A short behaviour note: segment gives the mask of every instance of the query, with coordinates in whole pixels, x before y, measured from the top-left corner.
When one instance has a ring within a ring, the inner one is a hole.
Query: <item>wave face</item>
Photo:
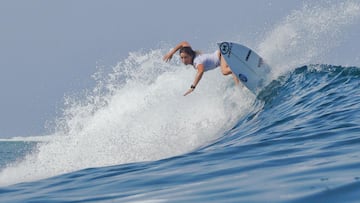
[[[63,115],[56,120],[55,133],[44,138],[15,138],[12,149],[0,150],[0,154],[12,153],[11,158],[0,159],[0,201],[9,202],[40,201],[128,201],[181,202],[188,201],[281,202],[286,201],[312,202],[320,200],[324,202],[356,202],[359,198],[360,144],[359,87],[360,68],[355,67],[319,64],[310,65],[340,43],[342,34],[360,18],[360,3],[356,1],[345,1],[335,4],[311,5],[294,12],[272,29],[258,45],[257,50],[272,67],[271,83],[256,97],[242,87],[235,87],[231,77],[222,77],[219,70],[207,73],[194,93],[186,97],[181,96],[194,78],[194,71],[184,67],[176,57],[171,64],[163,63],[161,59],[167,48],[148,51],[130,53],[128,58],[115,66],[110,73],[99,70],[93,77],[98,82],[93,90],[84,92],[79,96],[67,96]],[[0,147],[8,146],[9,140],[1,140]]]
[[[359,197],[360,145],[360,94],[358,90],[360,75],[360,67],[344,67],[328,65],[312,65],[300,67],[288,74],[282,76],[267,86],[251,104],[257,107],[245,110],[233,127],[221,132],[222,136],[201,147],[197,146],[192,152],[159,160],[98,167],[81,170],[39,181],[24,183],[0,189],[0,200],[11,201],[15,195],[19,200],[54,200],[75,201],[79,198],[85,201],[104,201],[109,200],[127,202],[150,200],[162,202],[163,201],[225,201],[229,200],[251,202],[257,201],[278,202],[286,201],[307,202],[321,201],[326,202],[357,202]],[[177,144],[173,146],[174,150],[185,147],[188,140],[177,140]],[[50,163],[43,171],[50,170],[60,164]],[[87,152],[86,160],[100,155]],[[172,150],[158,143],[157,148]],[[46,143],[47,147],[62,143]],[[19,166],[5,170],[21,170]],[[125,150],[133,150],[138,146],[133,146]],[[123,154],[114,155],[120,160]],[[38,191],[33,196],[29,197],[32,191]],[[153,158],[150,149],[148,157]],[[29,173],[35,174],[29,167]],[[39,192],[38,188],[46,188]],[[205,133],[211,136],[211,131]],[[197,143],[192,138],[192,144]],[[189,137],[196,137],[193,133]],[[112,146],[109,142],[107,148]],[[160,141],[164,145],[166,141]],[[64,151],[64,157],[68,153]],[[41,145],[38,149],[43,150]],[[88,143],[94,148],[98,148]]]

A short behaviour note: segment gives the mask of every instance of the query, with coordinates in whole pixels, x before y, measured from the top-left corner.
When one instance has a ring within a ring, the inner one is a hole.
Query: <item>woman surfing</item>
[[[181,60],[183,64],[188,65],[192,65],[197,71],[194,81],[191,85],[190,88],[184,95],[185,96],[193,92],[201,79],[204,73],[204,72],[212,70],[218,67],[221,67],[221,71],[223,75],[227,75],[232,74],[232,72],[225,60],[221,55],[220,51],[216,50],[215,52],[208,54],[203,54],[199,52],[193,50],[188,42],[183,41],[176,46],[168,53],[162,59],[167,62],[171,60],[172,56],[179,50]],[[233,77],[236,84],[239,84],[239,81],[234,74]]]

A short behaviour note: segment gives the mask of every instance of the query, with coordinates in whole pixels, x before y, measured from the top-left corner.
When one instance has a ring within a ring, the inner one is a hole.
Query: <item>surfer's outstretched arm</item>
[[[195,77],[195,79],[189,90],[183,95],[186,96],[195,90],[195,88],[198,84],[202,77],[204,72],[204,68],[203,64],[199,64],[197,67],[197,73]]]
[[[163,60],[167,62],[171,60],[172,56],[179,50],[183,47],[191,47],[191,46],[187,41],[183,41],[181,42],[177,45],[169,52],[163,57]]]

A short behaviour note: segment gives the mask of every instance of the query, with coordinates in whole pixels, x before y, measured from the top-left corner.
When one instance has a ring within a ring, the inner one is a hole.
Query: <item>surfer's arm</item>
[[[189,43],[186,41],[182,41],[163,57],[163,60],[167,62],[171,60],[172,56],[180,49],[183,47],[191,47]]]
[[[184,95],[185,96],[189,94],[195,90],[195,89],[202,77],[204,72],[204,68],[203,64],[199,64],[197,67],[197,73],[195,77],[195,79],[193,83],[190,88]]]

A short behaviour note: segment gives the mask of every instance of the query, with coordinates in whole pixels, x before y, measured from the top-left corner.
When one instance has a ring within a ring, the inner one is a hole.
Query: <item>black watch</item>
[[[192,89],[195,89],[195,86],[193,85],[192,84],[190,88]]]

